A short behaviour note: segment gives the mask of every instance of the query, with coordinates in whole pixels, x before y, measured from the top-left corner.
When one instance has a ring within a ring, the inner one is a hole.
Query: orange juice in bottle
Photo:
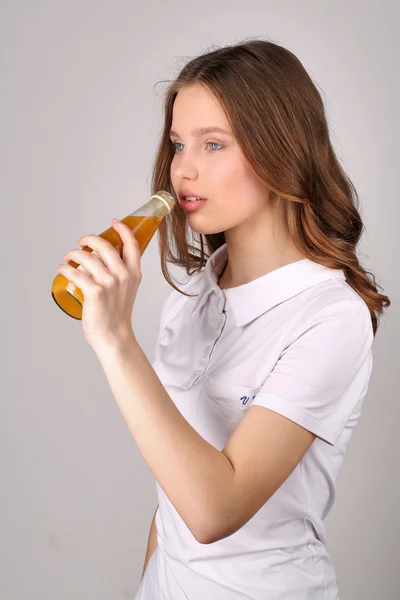
[[[132,213],[120,220],[129,226],[138,241],[140,253],[142,255],[163,219],[175,206],[176,201],[167,191],[158,191],[149,201]],[[84,298],[82,291],[71,282],[63,275],[60,272],[53,280],[51,291],[53,298],[59,307],[68,315],[78,320],[82,320],[82,309]],[[105,239],[113,245],[119,252],[122,257],[123,244],[119,235],[112,226],[98,235]],[[84,271],[84,268],[73,261],[69,261],[69,265]],[[90,253],[94,251],[90,247],[85,246],[81,249]]]

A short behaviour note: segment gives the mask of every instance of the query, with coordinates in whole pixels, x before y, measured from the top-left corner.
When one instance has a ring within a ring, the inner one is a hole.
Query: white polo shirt
[[[279,489],[241,529],[228,537],[211,544],[198,543],[156,481],[159,506],[156,516],[158,546],[151,558],[135,600],[266,600],[338,600],[336,575],[328,551],[323,521],[331,509],[335,496],[335,484],[351,434],[360,417],[371,374],[373,333],[369,310],[365,302],[349,285],[342,270],[331,269],[306,259],[286,265],[241,286],[223,290],[216,283],[227,258],[226,243],[211,256],[202,272],[193,275],[179,288],[198,297],[189,298],[172,289],[164,303],[153,366],[179,411],[204,439],[221,451],[250,405],[263,406],[283,415],[318,435],[299,464]]]

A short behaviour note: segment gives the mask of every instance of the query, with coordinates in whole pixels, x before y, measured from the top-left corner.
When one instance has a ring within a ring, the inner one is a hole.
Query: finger
[[[105,265],[109,272],[113,273],[118,276],[124,275],[124,265],[119,253],[115,247],[107,240],[97,235],[89,234],[79,239],[78,242],[81,245],[86,245],[93,250],[93,254],[97,256]]]
[[[107,286],[113,283],[114,277],[104,264],[100,257],[94,252],[89,252],[77,249],[73,249],[68,252],[63,257],[66,262],[73,261],[80,266],[76,267],[82,272],[87,272],[98,284]]]
[[[114,228],[120,236],[123,244],[122,260],[131,273],[140,273],[140,266],[141,256],[138,241],[129,226],[113,218],[112,224]]]
[[[69,265],[64,264],[62,265],[58,265],[57,269],[65,278],[71,282],[82,291],[83,295],[87,297],[96,293],[99,287],[88,274],[84,273],[80,271],[76,268]]]

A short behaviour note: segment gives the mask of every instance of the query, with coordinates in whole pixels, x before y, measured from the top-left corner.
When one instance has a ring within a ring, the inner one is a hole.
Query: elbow
[[[236,526],[223,520],[218,523],[213,525],[209,522],[206,526],[196,533],[195,538],[198,543],[205,545],[214,543],[219,541],[234,534],[241,526]]]
[[[206,519],[202,520],[202,523],[198,525],[192,533],[197,542],[204,545],[213,543],[226,536],[220,536],[220,528],[215,525],[214,519],[210,518],[209,512]]]
[[[224,532],[219,531],[205,532],[201,535],[196,537],[197,542],[204,545],[211,544],[219,541],[231,535],[237,531],[237,529],[228,532],[224,531]]]
[[[212,544],[222,538],[217,537],[219,536],[212,535],[208,533],[201,533],[200,535],[196,535],[195,538],[198,543],[204,545]]]
[[[213,542],[208,538],[201,536],[197,536],[196,534],[195,538],[198,543],[202,545],[205,545],[211,543]]]
[[[198,543],[204,545],[213,543],[217,541],[217,537],[213,528],[212,529],[208,523],[207,526],[201,528],[195,532],[193,534],[195,538]]]
[[[238,510],[236,503],[232,503],[232,506],[237,507],[230,511],[225,510],[223,515],[219,514],[215,519],[206,521],[206,526],[203,522],[203,528],[197,530],[196,540],[201,544],[212,544],[228,537],[232,535],[238,531],[254,516],[255,512],[247,512],[245,515]]]
[[[208,504],[204,506],[201,512],[201,526],[196,527],[196,532],[195,539],[201,544],[212,544],[229,536],[236,532],[240,527],[240,525],[236,526],[238,522],[237,505],[236,499],[234,495],[233,480],[234,470],[232,464],[226,456],[221,453],[224,465],[223,475],[219,481],[218,489],[213,490],[213,493],[208,495]],[[219,500],[215,501],[216,497]]]

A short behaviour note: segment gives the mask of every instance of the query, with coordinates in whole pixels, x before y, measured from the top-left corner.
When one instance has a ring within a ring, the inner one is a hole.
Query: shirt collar
[[[233,313],[237,328],[246,325],[272,308],[307,289],[319,283],[330,279],[337,278],[345,280],[345,275],[342,269],[333,269],[312,261],[306,258],[280,267],[245,284],[235,287],[222,290],[218,285],[218,278],[227,260],[227,244],[225,243],[214,252],[208,259],[205,267],[199,278],[195,278],[192,285],[187,286],[186,290],[190,293],[198,291],[198,296],[192,298],[195,304],[192,314],[197,315],[206,302],[210,294],[215,293],[220,300],[222,307],[223,295],[227,298]]]

